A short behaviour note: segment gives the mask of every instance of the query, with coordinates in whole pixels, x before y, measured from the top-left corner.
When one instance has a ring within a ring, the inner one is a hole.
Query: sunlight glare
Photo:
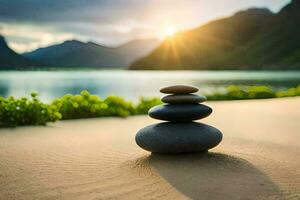
[[[176,32],[175,28],[171,26],[167,26],[166,28],[165,26],[164,33],[165,37],[172,37],[175,33]]]

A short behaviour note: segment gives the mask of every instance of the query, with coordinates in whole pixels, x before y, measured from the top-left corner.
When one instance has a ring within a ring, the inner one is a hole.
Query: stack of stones
[[[154,153],[184,153],[201,152],[206,151],[218,145],[222,139],[222,133],[217,129],[211,126],[197,122],[193,122],[194,120],[198,120],[208,116],[212,113],[212,109],[206,105],[200,104],[206,101],[206,97],[194,94],[191,94],[198,92],[198,88],[186,85],[176,85],[172,86],[166,87],[160,89],[160,93],[169,94],[160,98],[165,104],[156,106],[150,109],[148,113],[151,118],[168,121],[151,125],[144,128],[139,131],[136,136],[136,142],[141,148]]]

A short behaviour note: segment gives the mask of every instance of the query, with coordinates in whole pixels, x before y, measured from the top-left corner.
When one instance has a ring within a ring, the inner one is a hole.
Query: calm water
[[[34,91],[39,92],[42,100],[50,102],[53,98],[61,96],[67,93],[78,93],[84,89],[88,89],[91,93],[100,95],[102,97],[109,95],[119,95],[131,100],[135,100],[142,96],[160,96],[158,90],[161,86],[173,84],[190,84],[198,86],[203,93],[208,93],[216,90],[220,90],[230,84],[244,84],[248,85],[265,84],[269,85],[275,88],[285,88],[295,86],[300,83],[300,71],[286,72],[273,72],[225,71],[161,71],[157,72],[153,71],[27,71],[23,72],[15,71],[0,71],[0,96],[27,96]]]

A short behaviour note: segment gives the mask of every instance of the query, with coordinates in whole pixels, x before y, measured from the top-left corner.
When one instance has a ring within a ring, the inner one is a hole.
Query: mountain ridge
[[[238,12],[229,17],[216,20],[191,30],[175,34],[172,38],[168,38],[157,48],[145,57],[134,62],[129,68],[137,70],[143,69],[152,70],[175,70],[179,69],[200,70],[219,70],[240,69],[244,70],[255,69],[300,69],[300,32],[299,28],[300,20],[300,0],[294,0],[279,12],[275,14],[266,9],[256,8]]]
[[[28,59],[20,55],[14,51],[8,46],[6,41],[4,37],[0,35],[0,69],[18,69],[31,68],[39,66],[39,64]]]
[[[126,67],[137,58],[144,53],[145,55],[153,49],[158,41],[154,39],[145,39],[143,40],[133,40],[117,47],[110,47],[98,44],[94,42],[83,42],[76,40],[69,40],[59,44],[53,45],[46,47],[37,49],[31,52],[24,53],[23,55],[27,58],[38,62],[43,63],[48,66],[55,67],[98,67]],[[139,43],[135,45],[135,41],[139,41]],[[130,48],[126,46],[131,45]]]

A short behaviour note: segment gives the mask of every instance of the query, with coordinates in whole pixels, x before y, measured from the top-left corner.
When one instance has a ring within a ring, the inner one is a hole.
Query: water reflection
[[[6,82],[4,81],[0,81],[0,96],[8,96],[9,90],[9,88]]]

